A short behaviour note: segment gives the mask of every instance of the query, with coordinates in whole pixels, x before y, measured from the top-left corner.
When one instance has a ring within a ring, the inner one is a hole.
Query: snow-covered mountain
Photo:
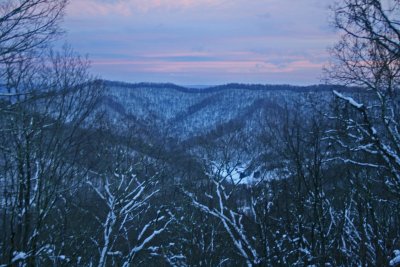
[[[296,102],[303,101],[309,98],[330,98],[333,87],[320,85],[306,87],[283,85],[256,85],[232,84],[200,89],[187,88],[171,84],[154,84],[150,83],[130,84],[118,82],[105,82],[106,88],[104,104],[113,121],[119,124],[125,120],[134,120],[162,131],[164,135],[180,139],[186,139],[196,136],[203,135],[222,127],[230,125],[235,125],[248,131],[257,131],[263,116],[268,116],[269,112],[273,113],[287,107],[294,107]]]
[[[132,84],[106,81],[102,107],[113,125],[113,131],[122,130],[123,134],[127,133],[135,136],[135,144],[132,148],[135,153],[143,154],[147,157],[165,162],[175,171],[191,169],[195,172],[204,173],[204,170],[197,170],[197,166],[204,166],[204,162],[212,162],[211,171],[215,171],[215,165],[222,164],[226,170],[218,170],[222,173],[232,175],[233,181],[237,181],[238,177],[248,179],[243,181],[254,182],[257,176],[263,173],[263,177],[276,176],[277,171],[281,172],[286,170],[283,165],[277,164],[279,160],[274,151],[270,151],[265,145],[265,140],[261,140],[271,124],[280,125],[284,123],[285,115],[289,113],[301,114],[303,120],[307,118],[307,114],[312,114],[313,107],[322,110],[333,97],[333,90],[349,90],[351,89],[320,85],[303,87],[286,85],[257,85],[231,84],[206,88],[187,88],[171,84],[156,84],[148,83]],[[231,151],[224,151],[228,146]]]

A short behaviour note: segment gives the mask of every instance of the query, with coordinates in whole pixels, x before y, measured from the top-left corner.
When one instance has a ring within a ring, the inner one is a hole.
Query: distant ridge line
[[[171,89],[186,93],[210,93],[228,90],[239,90],[262,91],[282,91],[305,92],[324,92],[336,90],[342,91],[353,92],[357,92],[361,90],[361,88],[355,87],[348,87],[337,85],[326,85],[322,84],[305,86],[301,86],[285,84],[254,84],[230,83],[222,85],[213,86],[201,88],[192,88],[178,85],[171,83],[154,83],[148,82],[132,83],[117,81],[113,81],[103,80],[104,84],[108,86],[115,86],[132,89],[144,88],[167,89]]]

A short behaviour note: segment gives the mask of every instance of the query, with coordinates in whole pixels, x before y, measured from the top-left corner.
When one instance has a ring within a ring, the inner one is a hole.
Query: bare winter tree
[[[211,249],[217,251],[221,244],[220,242],[227,239],[231,248],[234,252],[239,257],[239,261],[235,261],[228,252],[227,244],[221,255],[212,262],[220,266],[234,262],[240,262],[249,266],[256,266],[262,264],[265,260],[263,250],[259,244],[262,238],[258,234],[258,225],[259,219],[253,211],[255,201],[248,201],[248,188],[246,188],[243,173],[249,164],[247,161],[245,140],[243,132],[238,131],[224,136],[213,142],[204,145],[204,169],[206,177],[204,182],[206,190],[197,188],[191,188],[191,192],[187,191],[185,192],[192,206],[209,218],[208,221],[211,225],[211,230],[206,226],[201,227],[201,231],[208,229],[212,234],[217,233],[215,237],[213,236],[203,245],[207,251]],[[254,196],[253,200],[258,196]]]
[[[201,202],[191,193],[187,193],[188,197],[191,199],[192,205],[202,211],[207,215],[215,218],[218,222],[222,224],[224,229],[229,237],[229,241],[233,244],[237,254],[243,259],[247,266],[256,266],[260,264],[262,260],[256,248],[254,240],[245,225],[246,215],[235,205],[234,201],[230,197],[232,196],[231,191],[224,186],[225,178],[218,176],[210,176],[210,178],[214,184],[214,191],[212,194],[207,196],[212,199],[216,197],[215,201],[216,205],[209,206]],[[225,261],[231,260],[228,258],[226,259],[222,259],[221,264]]]
[[[353,220],[348,215],[353,213],[360,222],[353,225],[361,235],[357,237],[359,241],[360,260],[358,264],[387,265],[390,251],[399,246],[398,230],[386,237],[390,240],[383,241],[382,237],[388,228],[393,226],[385,223],[398,220],[398,213],[400,194],[400,112],[399,108],[400,64],[400,1],[396,0],[383,1],[379,0],[346,0],[337,2],[334,8],[335,19],[334,24],[342,33],[341,39],[331,51],[333,58],[331,65],[326,69],[326,75],[330,82],[356,86],[363,94],[347,93],[333,91],[338,101],[335,116],[338,127],[332,132],[332,137],[343,152],[338,159],[353,166],[352,175],[364,178],[364,182],[356,190],[358,197],[349,204],[345,218],[346,224]],[[378,218],[385,217],[384,212],[385,208],[381,207],[381,203],[386,203],[388,208],[392,210],[390,218],[385,221]],[[358,168],[371,170],[369,175],[364,172],[353,172]],[[369,221],[370,216],[377,218],[377,222]],[[378,193],[377,187],[382,189]],[[354,203],[359,206],[356,209]],[[363,246],[368,243],[368,247]]]
[[[347,0],[337,5],[335,9],[335,26],[344,32],[341,40],[332,50],[334,60],[326,72],[329,79],[333,82],[361,87],[371,93],[367,94],[369,103],[364,103],[351,97],[335,91],[335,95],[350,106],[357,115],[345,120],[352,135],[354,146],[348,148],[355,152],[369,153],[374,158],[379,157],[383,162],[353,162],[358,165],[382,168],[387,172],[385,183],[393,194],[400,196],[400,131],[398,122],[400,118],[399,107],[400,61],[400,23],[398,19],[400,15],[400,1],[393,1]]]
[[[2,101],[4,97],[14,96],[19,97],[12,100],[20,102],[23,95],[24,99],[30,96],[32,92],[27,91],[30,88],[22,88],[9,83],[20,79],[25,75],[28,68],[35,68],[32,64],[32,59],[40,57],[46,46],[50,45],[50,41],[55,39],[61,32],[59,25],[60,20],[62,19],[67,0],[9,0],[0,2],[0,96]],[[13,77],[14,81],[10,81],[10,77]],[[2,106],[0,111],[6,107]]]
[[[68,46],[58,53],[50,51],[50,42],[61,33],[59,24],[68,0],[9,0],[0,2],[0,149],[1,155],[0,164],[1,168],[0,183],[1,192],[0,201],[2,216],[1,222],[2,234],[0,241],[1,253],[0,262],[8,265],[15,264],[33,265],[68,260],[65,256],[61,255],[65,242],[64,234],[54,229],[57,225],[56,214],[63,214],[65,209],[61,204],[67,194],[73,194],[80,182],[78,177],[84,177],[86,172],[83,155],[87,150],[88,134],[91,123],[89,119],[98,100],[101,85],[88,74],[88,60],[76,55]]]
[[[44,45],[50,40],[54,38],[60,31],[59,22],[62,17],[67,0],[8,0],[0,2],[0,62],[1,64],[18,60],[19,56],[23,53]]]
[[[106,211],[104,218],[96,216],[96,220],[101,223],[101,233],[99,239],[91,238],[99,252],[98,260],[95,261],[99,267],[118,264],[121,266],[131,266],[136,260],[137,255],[147,250],[154,243],[154,239],[168,229],[168,225],[172,223],[175,219],[171,212],[165,210],[152,207],[150,201],[159,191],[155,186],[157,182],[154,178],[140,180],[131,170],[126,171],[116,170],[112,178],[106,177],[104,186],[96,186],[90,182],[89,183],[98,196],[104,204]],[[146,216],[149,211],[154,213],[154,217],[152,217],[146,221]],[[157,250],[157,246],[152,246],[152,250]]]
[[[0,138],[1,142],[0,148],[2,155],[0,162],[2,173],[0,178],[3,219],[1,223],[3,231],[1,262],[8,263],[25,262],[32,266],[54,256],[56,244],[50,241],[55,239],[54,233],[47,232],[53,225],[54,221],[52,217],[56,206],[63,197],[64,193],[73,190],[79,182],[79,177],[85,177],[86,168],[82,167],[85,161],[83,156],[87,145],[90,141],[88,132],[92,122],[90,118],[99,98],[100,85],[91,79],[87,72],[87,61],[76,56],[67,46],[62,52],[58,53],[51,52],[48,57],[42,57],[40,61],[34,58],[19,63],[8,75],[8,85],[18,91],[31,92],[30,101],[20,101],[20,96],[8,96],[8,101],[3,104],[8,107],[12,103],[12,108],[4,109],[0,122],[2,126]]]

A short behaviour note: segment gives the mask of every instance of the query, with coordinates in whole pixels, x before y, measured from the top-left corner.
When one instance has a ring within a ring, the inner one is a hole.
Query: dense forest
[[[232,84],[196,89],[169,84],[110,82],[90,75],[88,59],[77,55],[69,45],[55,50],[54,41],[62,36],[61,21],[67,0],[8,0],[0,6],[0,266],[400,266],[400,21],[400,1],[391,0],[388,7],[377,0],[343,0],[334,9],[335,27],[343,33],[336,46],[331,49],[331,63],[325,70],[326,84],[311,86]]]

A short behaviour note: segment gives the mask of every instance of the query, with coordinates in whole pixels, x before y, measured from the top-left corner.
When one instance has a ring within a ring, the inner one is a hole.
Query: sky
[[[285,84],[304,85],[321,83],[322,68],[329,60],[328,47],[332,46],[338,38],[330,23],[331,13],[328,7],[332,0],[71,0],[62,26],[66,29],[66,39],[77,52],[89,56],[92,63],[92,73],[104,79],[129,82],[168,82],[184,85],[213,85],[233,82],[244,83]]]

